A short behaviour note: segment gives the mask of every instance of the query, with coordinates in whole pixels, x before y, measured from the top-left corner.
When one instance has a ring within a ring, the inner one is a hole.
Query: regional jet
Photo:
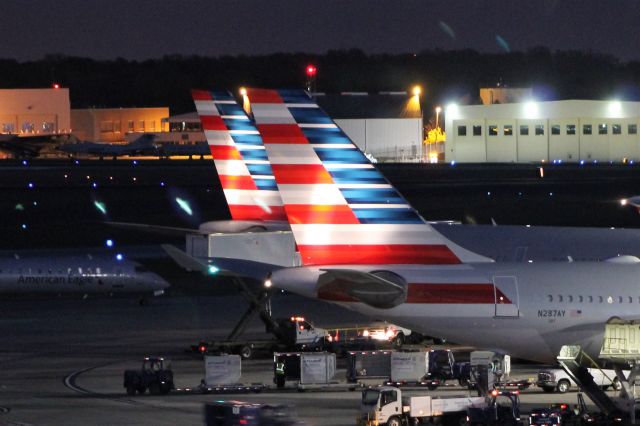
[[[170,286],[164,279],[150,271],[141,264],[121,257],[121,255],[105,254],[94,255],[86,253],[63,251],[59,253],[50,252],[45,255],[29,253],[13,254],[5,254],[0,257],[0,294],[8,295],[77,294],[81,295],[98,294],[126,294],[140,296],[143,302],[149,295],[160,296]]]
[[[109,157],[115,158],[121,156],[148,155],[157,155],[157,147],[155,143],[155,135],[151,134],[144,134],[139,137],[130,143],[121,145],[89,142],[66,143],[58,146],[57,149],[72,156],[79,155],[92,155],[100,158]]]
[[[636,319],[640,316],[640,291],[637,282],[640,271],[640,258],[624,256],[601,262],[565,262],[499,263],[456,244],[438,232],[419,215],[385,179],[351,141],[303,91],[247,89],[247,97],[280,193],[283,206],[300,254],[301,266],[274,270],[268,281],[275,287],[344,306],[367,315],[383,319],[427,335],[436,335],[464,344],[493,349],[526,359],[545,362],[553,362],[561,346],[568,344],[580,345],[588,354],[597,355],[601,346],[605,323],[611,318]],[[225,140],[219,140],[223,150],[230,150]]]

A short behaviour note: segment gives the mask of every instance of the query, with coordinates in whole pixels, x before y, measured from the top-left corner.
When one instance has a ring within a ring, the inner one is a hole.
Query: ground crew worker
[[[275,368],[275,374],[276,384],[277,388],[284,388],[285,386],[285,366],[284,362],[277,362]]]

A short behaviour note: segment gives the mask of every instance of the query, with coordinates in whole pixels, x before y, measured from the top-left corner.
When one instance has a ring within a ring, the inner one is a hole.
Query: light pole
[[[439,106],[438,105],[435,109],[436,115],[436,117],[435,126],[437,130],[439,127],[439,115],[442,110],[443,109]]]

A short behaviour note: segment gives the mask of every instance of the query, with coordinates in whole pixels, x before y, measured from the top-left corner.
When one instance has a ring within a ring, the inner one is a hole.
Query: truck
[[[471,369],[470,362],[457,362],[452,351],[448,349],[429,350],[429,358],[427,378],[443,384],[448,380],[457,380],[460,386],[467,387],[469,383]]]
[[[322,350],[325,346],[326,340],[329,335],[325,329],[316,327],[304,318],[299,316],[291,316],[293,317],[277,320],[279,338],[250,340],[229,340],[221,341],[201,342],[197,345],[192,346],[190,350],[204,354],[211,353],[215,354],[220,353],[225,353],[238,354],[244,359],[250,359],[258,352],[269,352],[269,354],[279,351]]]
[[[456,396],[446,397],[434,397],[430,395],[410,396],[404,396],[402,390],[394,387],[383,386],[363,389],[360,414],[358,418],[358,426],[376,426],[385,424],[389,426],[414,425],[420,423],[439,423],[456,425],[463,424],[466,419],[469,408],[474,407],[482,408],[486,406],[485,398],[481,397]]]
[[[537,371],[537,375],[536,386],[540,387],[544,392],[551,393],[556,392],[561,393],[565,393],[572,389],[577,389],[577,385],[562,368],[550,368]],[[617,391],[621,389],[622,385],[618,379],[614,370],[608,369],[588,368],[589,373],[593,376],[594,382],[606,390],[611,387]],[[625,376],[629,376],[629,371],[624,371]]]
[[[144,357],[141,370],[126,370],[124,373],[124,386],[128,395],[143,394],[148,390],[153,395],[167,394],[174,388],[173,375],[170,360],[162,357]]]

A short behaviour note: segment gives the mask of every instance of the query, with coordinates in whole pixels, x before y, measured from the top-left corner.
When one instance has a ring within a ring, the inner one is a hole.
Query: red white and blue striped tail
[[[193,90],[192,95],[218,174],[233,220],[262,220],[287,221],[281,200],[265,150],[262,140],[254,124],[229,92],[216,92]]]
[[[291,90],[247,89],[246,99],[265,147],[275,180],[304,265],[455,264],[473,262],[486,262],[491,260],[462,248],[435,231],[388,182],[355,145],[303,90]]]

